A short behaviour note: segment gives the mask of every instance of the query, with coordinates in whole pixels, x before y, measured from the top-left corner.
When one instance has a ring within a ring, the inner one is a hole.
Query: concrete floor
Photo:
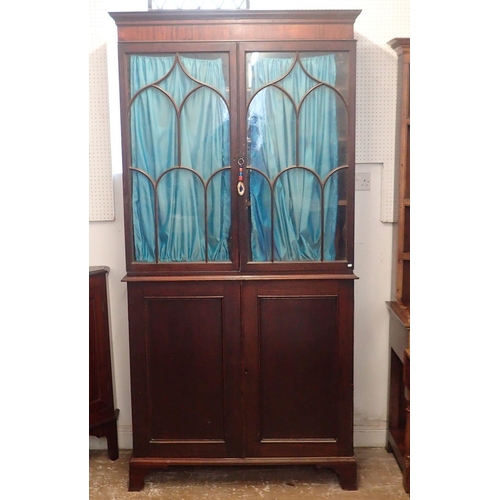
[[[121,449],[119,459],[113,462],[109,459],[105,450],[89,450],[89,500],[153,499],[176,500],[224,500],[228,499],[249,500],[257,499],[262,500],[342,499],[357,500],[408,500],[409,495],[405,493],[402,484],[402,475],[393,455],[382,448],[357,448],[355,452],[358,465],[358,491],[345,491],[340,488],[337,476],[330,470],[306,466],[256,467],[177,467],[164,471],[155,471],[147,474],[144,489],[140,492],[128,492],[128,461],[132,452]]]

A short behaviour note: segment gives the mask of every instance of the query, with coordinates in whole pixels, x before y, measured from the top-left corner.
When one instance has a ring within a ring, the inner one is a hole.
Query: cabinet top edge
[[[155,24],[159,22],[178,21],[204,22],[209,21],[258,21],[276,22],[291,21],[311,22],[315,20],[319,22],[353,23],[362,10],[223,10],[180,10],[158,10],[130,12],[108,12],[118,26],[134,23]]]
[[[108,273],[110,270],[111,269],[107,266],[89,266],[89,276],[91,276],[104,273]]]
[[[387,42],[391,47],[392,48],[397,51],[399,49],[409,49],[410,45],[410,38],[394,38]]]
[[[292,280],[296,281],[309,280],[358,280],[357,276],[353,274],[309,274],[279,275],[270,274],[254,275],[239,274],[229,275],[159,275],[139,276],[127,274],[121,281],[124,282],[162,282],[199,281],[273,281],[278,280],[283,281]]]

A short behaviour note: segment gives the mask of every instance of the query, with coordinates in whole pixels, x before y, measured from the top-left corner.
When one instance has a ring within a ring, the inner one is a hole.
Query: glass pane
[[[276,179],[274,203],[274,261],[289,261],[306,260],[317,261],[321,260],[321,184],[313,172],[299,167],[286,170]]]
[[[159,248],[160,253],[159,262],[201,262],[205,261],[204,191],[201,179],[191,170],[175,168],[170,170],[163,176],[158,184]]]
[[[346,167],[347,155],[347,111],[345,102],[347,90],[348,61],[344,54],[328,52],[316,53],[254,53],[246,55],[247,81],[247,168],[249,172],[250,208],[251,262],[272,262],[331,261],[345,258],[345,243],[342,229],[345,222],[345,175],[341,174]]]
[[[230,200],[229,178],[230,162],[228,67],[228,54],[205,54],[174,54],[158,56],[150,55],[133,55],[130,59],[130,77],[131,99],[130,110],[132,189],[132,211],[135,257],[138,262],[229,262]]]

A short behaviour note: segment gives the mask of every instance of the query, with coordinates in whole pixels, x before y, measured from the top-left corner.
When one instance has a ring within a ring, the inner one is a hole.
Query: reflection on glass
[[[227,72],[228,62],[226,54],[191,54],[187,57],[173,54],[169,56],[134,55],[130,57],[130,82],[131,98],[130,109],[132,208],[135,260],[140,262],[229,262],[230,201],[229,102],[227,87]]]
[[[346,258],[342,230],[345,220],[345,176],[340,174],[346,167],[347,110],[344,98],[347,90],[347,59],[340,53],[281,53],[249,53],[247,57],[247,130],[249,183],[251,203],[250,213],[251,261],[258,262],[332,261]]]

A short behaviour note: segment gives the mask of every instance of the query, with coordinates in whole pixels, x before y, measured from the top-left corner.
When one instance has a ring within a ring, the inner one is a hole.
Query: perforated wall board
[[[103,27],[103,21],[107,13],[104,0],[90,0],[89,5],[90,10],[89,57],[89,221],[105,221],[114,220],[114,205],[111,158],[108,93],[106,36]]]

